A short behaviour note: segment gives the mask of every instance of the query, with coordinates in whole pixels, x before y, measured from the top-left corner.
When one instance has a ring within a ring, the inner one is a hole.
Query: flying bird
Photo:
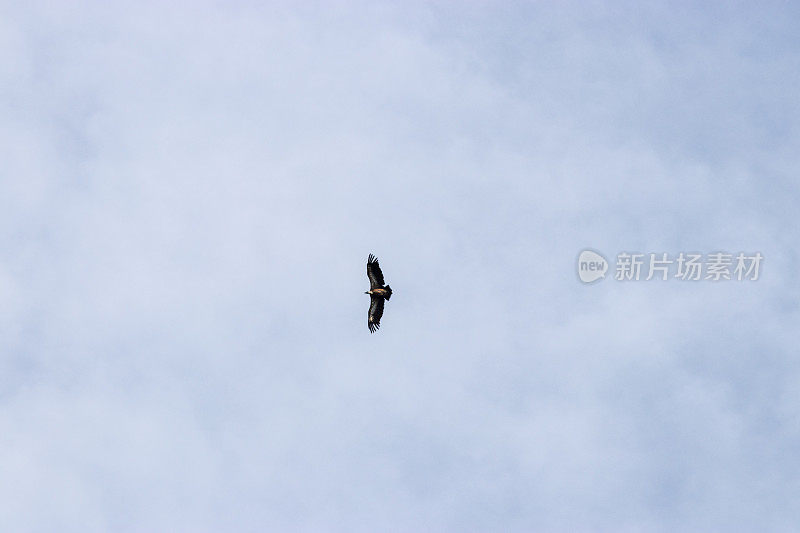
[[[367,273],[370,283],[370,290],[364,293],[370,295],[371,300],[368,315],[368,328],[372,334],[380,328],[380,322],[384,309],[384,300],[388,301],[392,294],[392,290],[389,285],[384,285],[384,278],[377,257],[369,254],[367,264]]]

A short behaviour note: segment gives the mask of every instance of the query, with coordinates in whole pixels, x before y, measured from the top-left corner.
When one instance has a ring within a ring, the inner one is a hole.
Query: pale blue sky
[[[798,271],[800,12],[788,3],[699,8],[692,3],[315,3],[205,2],[112,4],[98,2],[0,5],[0,523],[10,531],[792,531],[800,521],[800,321]],[[579,283],[574,259],[587,246],[613,257],[619,252],[761,252],[765,261],[758,282]],[[369,252],[378,255],[394,291],[378,334],[367,331],[364,263]]]

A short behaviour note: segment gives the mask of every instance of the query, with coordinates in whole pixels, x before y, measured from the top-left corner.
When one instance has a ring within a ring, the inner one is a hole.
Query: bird
[[[371,299],[368,314],[368,328],[372,334],[380,328],[380,322],[384,309],[384,300],[388,301],[392,294],[392,288],[388,285],[384,285],[384,278],[377,258],[373,254],[369,254],[367,264],[367,273],[370,283],[370,290],[364,293],[370,295]]]

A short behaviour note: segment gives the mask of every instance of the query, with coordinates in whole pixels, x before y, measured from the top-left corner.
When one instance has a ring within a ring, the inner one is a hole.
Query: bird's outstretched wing
[[[367,267],[367,274],[370,281],[370,290],[383,287],[384,283],[384,279],[377,257],[370,254],[368,258]]]
[[[380,328],[380,322],[384,309],[384,300],[381,296],[370,295],[371,301],[368,313],[368,326],[371,333],[373,333]]]

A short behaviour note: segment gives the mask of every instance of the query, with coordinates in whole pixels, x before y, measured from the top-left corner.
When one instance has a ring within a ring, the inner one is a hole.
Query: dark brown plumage
[[[392,294],[392,288],[388,285],[384,285],[384,278],[377,258],[370,253],[367,263],[367,275],[370,281],[370,290],[365,293],[370,295],[371,300],[368,315],[368,328],[372,334],[380,328],[380,322],[384,309],[384,301],[388,301]]]

